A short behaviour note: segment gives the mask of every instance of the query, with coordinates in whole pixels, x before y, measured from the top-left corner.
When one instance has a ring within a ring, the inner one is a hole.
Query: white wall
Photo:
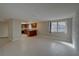
[[[50,33],[49,28],[49,21],[45,21],[41,22],[38,22],[38,35],[44,36],[43,35],[53,38],[51,39],[63,40],[63,39],[66,40],[66,37],[64,33],[59,33],[53,32],[55,33]]]
[[[68,41],[72,43],[72,18],[71,18],[66,21],[67,23],[67,37]]]
[[[18,20],[13,19],[9,20],[9,39],[13,41],[18,40],[21,38],[21,22]]]
[[[44,35],[49,34],[49,27],[48,29],[49,25],[49,22],[48,21],[44,21],[42,22],[38,22],[37,25],[38,30],[38,34],[40,34]]]
[[[8,37],[9,35],[9,39],[14,40],[20,39],[21,37],[21,21],[17,20],[10,20],[7,22],[0,22],[0,37]],[[72,28],[71,24],[72,26],[71,22],[72,24],[71,20],[68,20],[67,23],[68,28],[67,29],[68,33],[67,31],[67,35],[63,33],[54,33],[50,34],[49,31],[49,21],[46,21],[38,22],[37,28],[38,26],[38,35],[44,35],[51,36],[53,40],[54,39],[55,39],[67,41],[71,42],[72,40],[71,35],[72,37],[71,33],[72,35]]]
[[[55,33],[50,33],[49,30],[49,21],[38,22],[38,34],[41,35],[45,35],[51,37],[53,39],[62,40],[63,41],[72,42],[72,23],[71,18],[63,20],[67,22],[67,33],[64,33],[60,32],[62,33],[58,32],[60,33],[53,32]]]
[[[0,22],[0,37],[8,37],[8,23],[6,22]]]
[[[72,36],[73,44],[76,50],[77,49],[79,52],[79,9],[78,9],[75,15],[74,14],[72,25],[73,23],[72,30]]]

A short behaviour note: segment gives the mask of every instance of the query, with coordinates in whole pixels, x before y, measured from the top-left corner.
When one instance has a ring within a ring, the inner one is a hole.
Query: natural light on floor
[[[75,48],[73,44],[67,42],[59,41],[61,43],[73,48]]]

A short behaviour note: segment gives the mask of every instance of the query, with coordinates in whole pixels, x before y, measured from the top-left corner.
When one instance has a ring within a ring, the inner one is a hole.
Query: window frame
[[[52,26],[52,22],[57,22],[57,31],[54,31],[57,32],[59,32],[58,26],[59,22],[63,22],[67,23],[64,21],[52,21],[48,22],[50,23],[50,33],[51,33],[55,33],[51,31],[53,30],[51,30]],[[65,32],[66,31],[62,32],[65,33]]]

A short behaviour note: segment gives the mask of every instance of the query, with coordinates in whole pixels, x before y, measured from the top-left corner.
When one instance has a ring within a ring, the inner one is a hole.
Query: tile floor
[[[54,39],[50,39],[46,38],[48,39],[41,37],[34,37],[28,38],[24,36],[23,35],[22,39],[17,40],[9,43],[4,46],[1,48],[0,49],[0,55],[3,56],[72,56],[79,55],[78,52],[78,51],[74,50],[76,49],[71,46],[69,46],[60,42],[61,41],[52,40]]]

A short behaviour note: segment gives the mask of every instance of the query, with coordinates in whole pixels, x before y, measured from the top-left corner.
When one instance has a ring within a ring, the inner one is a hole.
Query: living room
[[[32,55],[32,56],[36,55],[40,56],[41,55],[50,55],[48,56],[53,55],[78,55],[77,53],[75,54],[76,50],[75,49],[78,49],[78,31],[76,26],[78,26],[78,11],[75,11],[79,8],[78,7],[79,4],[0,4],[0,9],[1,7],[0,13],[1,11],[0,28],[0,40],[1,40],[0,42],[1,48],[0,52],[4,54],[2,55]],[[0,54],[0,56],[1,55],[3,54]],[[5,51],[1,51],[3,50]],[[77,40],[74,40],[75,39]],[[75,45],[75,48],[74,47]],[[6,48],[7,47],[9,48]]]

